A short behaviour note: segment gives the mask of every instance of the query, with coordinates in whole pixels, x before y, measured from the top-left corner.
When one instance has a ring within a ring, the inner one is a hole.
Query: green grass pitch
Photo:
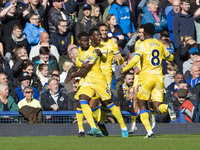
[[[195,150],[200,148],[200,135],[196,134],[168,134],[163,135],[156,135],[156,138],[152,139],[144,139],[142,135],[131,135],[127,138],[123,138],[119,136],[113,136],[94,138],[96,137],[90,137],[86,136],[85,138],[80,138],[77,136],[55,136],[33,137],[0,137],[1,150],[130,150],[153,150],[157,149],[162,150]]]

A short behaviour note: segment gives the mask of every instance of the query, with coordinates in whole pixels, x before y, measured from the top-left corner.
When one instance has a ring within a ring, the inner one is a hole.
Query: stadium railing
[[[72,123],[76,121],[76,111],[44,111],[42,112],[43,116],[43,122],[46,123]],[[22,123],[27,123],[27,119],[26,121],[23,116],[17,111],[0,111],[0,123],[17,123],[15,124]],[[130,121],[130,113],[126,111],[121,111],[123,116],[128,120],[127,123],[131,122]],[[9,116],[9,120],[8,118],[2,118],[2,116]],[[51,118],[49,119],[47,119],[47,116],[51,116]]]

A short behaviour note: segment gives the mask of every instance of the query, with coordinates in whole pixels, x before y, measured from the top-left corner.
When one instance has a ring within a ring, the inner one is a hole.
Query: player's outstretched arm
[[[130,60],[131,61],[127,64],[128,65],[124,67],[120,72],[120,74],[123,74],[128,70],[136,66],[138,61],[140,60],[141,55],[137,54]]]

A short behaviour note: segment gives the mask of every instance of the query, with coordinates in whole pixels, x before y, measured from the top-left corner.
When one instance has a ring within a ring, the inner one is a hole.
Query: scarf
[[[158,11],[154,11],[150,9],[152,8],[148,8],[148,9],[154,17],[155,18],[157,23],[160,22],[160,19],[158,15]]]

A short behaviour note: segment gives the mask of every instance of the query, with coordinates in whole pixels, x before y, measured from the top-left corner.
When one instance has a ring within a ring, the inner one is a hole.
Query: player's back
[[[156,39],[145,39],[140,45],[136,46],[136,54],[137,52],[140,56],[141,54],[141,62],[142,66],[141,67],[140,78],[148,76],[149,77],[156,75],[162,76],[162,59],[171,57],[170,58],[170,60],[173,60],[173,56],[170,57],[170,53],[169,53],[161,42]]]

